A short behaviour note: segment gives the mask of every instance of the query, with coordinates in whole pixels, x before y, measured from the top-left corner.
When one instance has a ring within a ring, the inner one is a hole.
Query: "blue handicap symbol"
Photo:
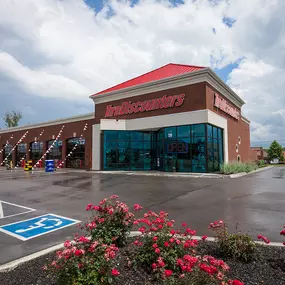
[[[0,227],[0,231],[25,241],[26,240],[39,236],[70,226],[79,222],[79,221],[72,219],[52,214],[47,214],[45,215],[18,222],[6,225]]]

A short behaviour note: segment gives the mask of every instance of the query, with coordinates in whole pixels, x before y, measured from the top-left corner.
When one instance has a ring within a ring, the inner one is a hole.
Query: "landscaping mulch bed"
[[[229,265],[231,269],[228,274],[228,277],[234,279],[239,279],[247,285],[285,285],[285,247],[263,246],[258,246],[258,250],[253,256],[253,261],[247,263],[237,262],[227,258],[223,258],[219,254],[218,249],[216,244],[212,242],[201,242],[198,248],[198,253],[210,255],[219,258],[221,258]],[[42,267],[53,259],[56,254],[52,253],[23,264],[11,271],[0,273],[0,285],[56,285],[56,276],[50,275],[46,272],[42,270]],[[131,256],[131,253],[125,248],[120,251],[120,253],[117,258],[118,264],[118,269],[121,273],[119,280],[113,284],[122,285],[151,285],[149,284],[158,285],[162,283],[152,281],[152,275],[140,267],[136,269],[130,268],[128,266],[127,258]]]

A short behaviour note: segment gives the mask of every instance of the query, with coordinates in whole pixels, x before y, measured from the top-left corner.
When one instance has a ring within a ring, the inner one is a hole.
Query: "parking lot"
[[[178,222],[187,222],[193,228],[197,230],[197,234],[211,236],[211,232],[207,232],[207,227],[210,222],[217,219],[222,219],[227,222],[231,230],[235,230],[237,223],[242,231],[247,232],[254,237],[258,234],[263,234],[273,241],[280,241],[279,233],[285,221],[285,167],[275,167],[268,170],[234,179],[174,177],[94,173],[90,172],[77,172],[61,170],[61,172],[47,174],[43,172],[27,173],[23,171],[11,172],[0,169],[0,199],[1,203],[0,214],[0,265],[60,243],[68,238],[72,238],[73,234],[79,230],[77,226],[79,221],[84,221],[89,215],[85,210],[86,204],[91,203],[95,204],[105,197],[115,194],[119,195],[121,200],[131,206],[135,203],[143,205],[145,210],[159,211],[164,210],[168,212],[170,216]]]

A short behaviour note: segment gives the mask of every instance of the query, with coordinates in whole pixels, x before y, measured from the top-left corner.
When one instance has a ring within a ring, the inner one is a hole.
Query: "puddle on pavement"
[[[56,181],[54,181],[53,180],[52,185],[63,186],[72,186],[75,184],[73,183],[79,182],[83,180],[86,180],[91,178],[93,177],[87,176],[84,176],[80,177],[72,178],[68,179],[64,179]]]
[[[283,169],[278,170],[277,174],[276,172],[275,174],[276,175],[271,178],[279,179],[284,179],[285,173],[285,169],[281,168]]]

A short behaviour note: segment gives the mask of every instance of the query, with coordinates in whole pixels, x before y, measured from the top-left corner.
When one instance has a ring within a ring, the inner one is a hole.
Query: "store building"
[[[192,172],[211,172],[218,171],[221,163],[231,161],[250,161],[250,135],[249,128],[250,122],[242,116],[241,111],[244,101],[209,68],[175,64],[168,64],[150,72],[90,96],[95,104],[95,113],[72,122],[61,120],[52,125],[46,122],[47,133],[39,140],[43,142],[39,152],[44,153],[48,147],[47,143],[64,123],[65,127],[62,133],[62,150],[54,155],[62,159],[69,154],[68,141],[76,137],[72,132],[72,128],[81,128],[88,122],[88,129],[84,137],[85,143],[84,168],[96,170],[150,170]],[[18,139],[21,134],[14,129],[0,130],[0,146],[5,144],[11,134],[15,132],[14,137]],[[43,126],[29,126],[33,134],[27,140],[31,148],[32,138]],[[20,149],[17,145],[18,150],[14,155],[15,161]],[[21,131],[25,131],[28,127],[21,127]],[[21,155],[26,151],[21,149]],[[69,132],[65,133],[68,128]]]

